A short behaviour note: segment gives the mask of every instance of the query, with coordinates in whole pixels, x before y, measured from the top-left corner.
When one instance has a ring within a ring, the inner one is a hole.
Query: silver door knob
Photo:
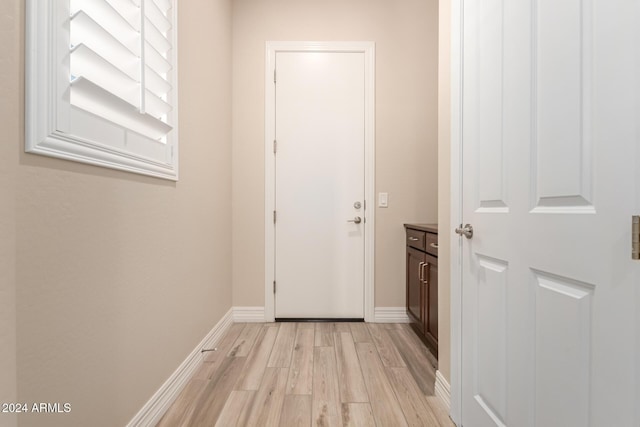
[[[459,227],[455,229],[455,232],[459,235],[464,235],[467,239],[471,239],[473,236],[473,227],[469,224],[464,225],[464,228],[461,223]]]
[[[347,220],[347,222],[352,222],[356,224],[358,224],[362,222],[362,221],[361,217],[357,216],[355,218],[351,220]]]

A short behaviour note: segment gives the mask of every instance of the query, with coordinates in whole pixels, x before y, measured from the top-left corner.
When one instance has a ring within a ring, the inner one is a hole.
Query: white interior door
[[[276,112],[275,201],[277,216],[275,227],[275,318],[364,318],[364,258],[365,214],[364,207],[365,93],[364,54],[327,52],[278,52],[275,59],[277,79],[275,91]]]
[[[463,222],[473,225],[473,238],[462,238],[462,423],[465,427],[484,426],[640,426],[640,291],[640,261],[631,261],[631,218],[638,206],[640,145],[638,139],[640,71],[638,67],[639,2],[630,0],[469,0],[463,2],[462,89]]]

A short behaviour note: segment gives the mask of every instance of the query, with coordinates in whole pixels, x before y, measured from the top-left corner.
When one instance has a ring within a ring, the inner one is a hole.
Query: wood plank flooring
[[[353,426],[376,427],[415,426],[454,427],[439,399],[433,395],[435,378],[434,359],[407,324],[324,323],[298,323],[234,324],[217,346],[218,350],[206,354],[202,365],[158,424],[159,427],[189,426],[211,426],[310,427]]]

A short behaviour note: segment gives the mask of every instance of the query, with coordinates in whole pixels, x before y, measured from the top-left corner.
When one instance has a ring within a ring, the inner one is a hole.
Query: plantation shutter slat
[[[83,11],[79,11],[72,16],[71,21],[71,49],[80,44],[83,44],[111,63],[121,68],[121,70],[134,79],[139,80],[139,76],[140,58],[123,44],[115,37]]]
[[[79,44],[71,50],[71,73],[73,78],[72,85],[75,78],[83,77],[125,101],[129,103],[133,107],[139,106],[139,83],[116,66],[103,58],[87,47],[83,44]]]
[[[160,9],[156,3],[152,0],[145,0],[145,12],[146,16],[160,32],[164,33],[168,32],[171,28],[171,23],[165,14],[166,10],[164,11]]]
[[[171,46],[169,41],[151,21],[147,19],[145,30],[146,40],[161,54],[165,55],[170,50]]]
[[[170,9],[171,5],[169,1],[170,0],[154,0],[154,2],[162,12],[166,15],[168,10]]]
[[[83,78],[79,78],[74,81],[72,95],[73,102],[76,106],[120,125],[140,134],[152,139],[159,139],[165,136],[172,128],[162,121],[155,118],[148,114],[140,114],[138,110],[118,97],[96,85],[88,80]]]
[[[171,111],[171,106],[168,101],[172,87],[168,77],[173,67],[168,58],[170,58],[172,37],[170,16],[171,4],[167,1],[141,0],[145,16],[144,34],[145,42],[145,63],[148,67],[145,71],[145,82],[146,90],[144,94],[145,100],[145,108],[147,112],[166,121],[167,114]]]
[[[131,22],[124,17],[120,10],[115,9],[113,5],[104,0],[71,0],[71,10],[72,16],[78,12],[81,11],[89,16],[115,38],[118,40],[136,55],[140,55],[140,45],[139,41],[140,35],[140,23]]]
[[[132,0],[106,0],[112,7],[114,9],[121,15],[135,28],[139,28],[139,4],[134,3]],[[85,1],[96,1],[94,0],[82,0]]]
[[[158,118],[162,120],[163,116],[172,110],[171,106],[159,97],[154,94],[150,91],[146,91],[146,112],[150,115],[154,117]]]
[[[152,46],[148,43],[145,43],[145,54],[146,64],[161,76],[167,73],[171,70],[172,66],[170,62]]]
[[[168,94],[173,87],[162,77],[152,69],[148,65],[145,69],[146,86],[148,90],[149,90],[157,96],[162,98]]]
[[[70,57],[71,105],[158,142],[166,142],[166,136],[172,129],[169,119],[172,109],[172,72],[173,66],[171,20],[171,1],[165,0],[71,0]]]

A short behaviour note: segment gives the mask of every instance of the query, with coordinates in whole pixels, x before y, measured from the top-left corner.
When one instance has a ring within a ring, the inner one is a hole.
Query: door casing
[[[374,288],[375,186],[375,42],[332,42],[266,41],[265,72],[265,204],[264,210],[265,230],[265,300],[264,317],[266,322],[275,321],[275,296],[273,290],[275,274],[275,230],[272,213],[275,209],[275,155],[273,151],[273,145],[275,138],[275,60],[277,52],[354,52],[363,53],[365,58],[365,212],[366,224],[365,228],[364,273],[364,319],[368,322],[374,321]]]
[[[452,228],[462,223],[462,97],[462,15],[463,0],[452,0],[451,5],[451,124],[450,156],[451,161],[450,180],[451,198],[450,223]],[[461,425],[462,377],[462,357],[461,352],[462,344],[462,238],[451,229],[444,231],[450,234],[450,311],[451,315],[450,322],[450,356],[451,365],[450,416],[456,425]]]

